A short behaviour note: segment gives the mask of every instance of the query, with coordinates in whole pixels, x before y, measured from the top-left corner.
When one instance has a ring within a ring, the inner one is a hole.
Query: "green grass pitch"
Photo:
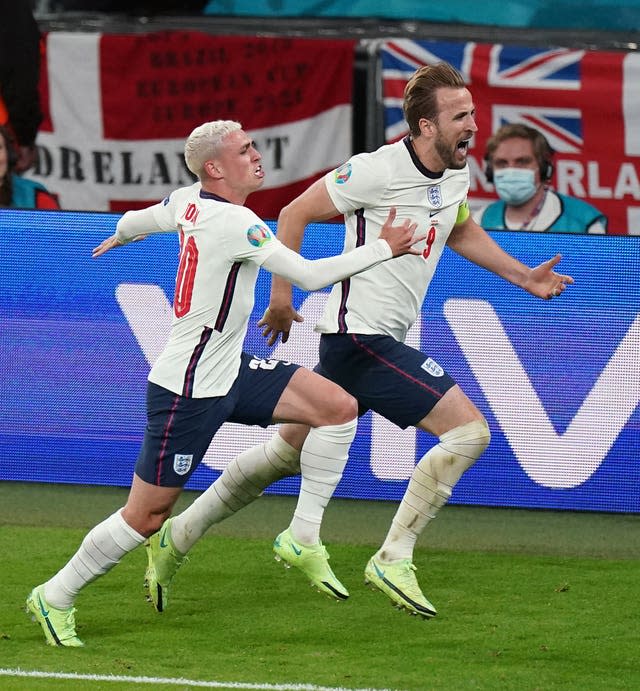
[[[185,689],[207,684],[208,688],[302,689],[495,690],[639,690],[640,515],[596,514],[448,506],[421,536],[415,556],[419,582],[440,613],[430,622],[396,611],[382,594],[363,587],[363,568],[384,535],[397,505],[393,503],[333,500],[328,507],[323,532],[334,570],[352,593],[348,602],[335,602],[311,589],[302,575],[273,561],[271,539],[288,524],[296,498],[266,496],[211,531],[192,550],[189,563],[176,575],[167,612],[159,616],[143,598],[144,550],[139,548],[111,572],[83,590],[77,602],[78,633],[87,645],[82,650],[46,647],[40,630],[23,611],[24,599],[33,586],[51,576],[74,553],[86,530],[123,504],[127,491],[116,488],[0,483],[0,585],[0,689],[7,690]],[[11,674],[10,670],[77,675],[71,678],[27,677]],[[195,493],[185,493],[177,510],[193,500]],[[175,685],[161,681],[182,678]]]

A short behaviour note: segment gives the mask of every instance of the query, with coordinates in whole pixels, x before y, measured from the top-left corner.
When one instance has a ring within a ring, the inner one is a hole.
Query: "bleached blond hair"
[[[233,132],[242,129],[242,125],[238,122],[230,120],[217,120],[204,123],[193,130],[185,142],[184,151],[185,161],[189,170],[200,179],[203,175],[204,164],[218,154],[219,148],[224,137]]]

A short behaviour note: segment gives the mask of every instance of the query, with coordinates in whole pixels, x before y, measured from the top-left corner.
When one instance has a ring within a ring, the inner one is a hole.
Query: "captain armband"
[[[470,215],[470,211],[468,202],[466,199],[459,205],[455,225],[461,224],[468,219]]]

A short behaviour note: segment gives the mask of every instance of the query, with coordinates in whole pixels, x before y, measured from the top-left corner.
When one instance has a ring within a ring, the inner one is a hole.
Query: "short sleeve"
[[[225,239],[227,251],[237,261],[252,261],[260,266],[281,244],[264,221],[246,207],[237,206],[231,209],[227,222],[225,232]]]
[[[374,158],[369,154],[360,154],[353,157],[339,167],[326,174],[324,179],[328,193],[334,205],[342,214],[360,208],[369,208],[378,205],[387,186],[388,169],[381,169],[380,166],[376,167]]]

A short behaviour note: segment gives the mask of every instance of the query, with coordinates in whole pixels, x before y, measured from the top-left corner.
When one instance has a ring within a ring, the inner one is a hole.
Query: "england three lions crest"
[[[433,208],[440,208],[443,202],[442,197],[440,185],[436,185],[428,187],[427,192],[428,201]]]
[[[183,475],[187,474],[190,470],[193,462],[193,454],[180,454],[176,453],[174,456],[174,461],[173,466],[174,472],[178,475]]]

